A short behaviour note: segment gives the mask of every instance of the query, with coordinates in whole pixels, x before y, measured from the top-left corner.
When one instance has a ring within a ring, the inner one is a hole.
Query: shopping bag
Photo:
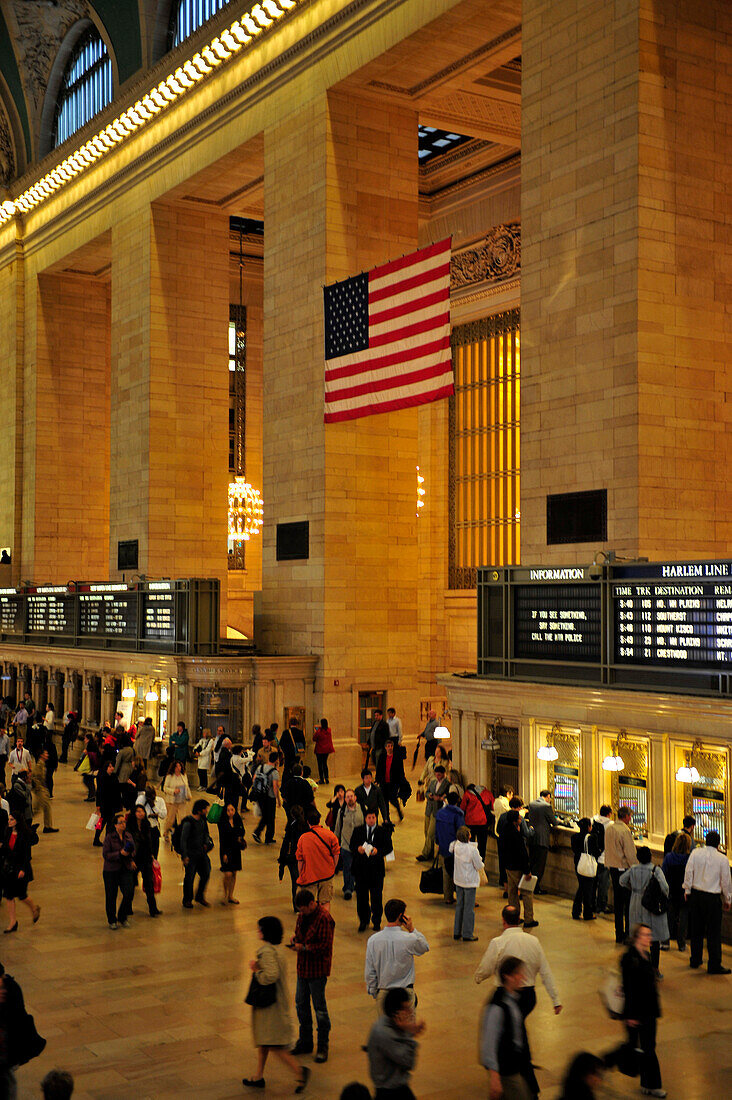
[[[625,995],[621,977],[619,973],[614,971],[609,973],[601,985],[599,991],[600,998],[611,1019],[622,1019],[625,1007]]]
[[[595,878],[597,874],[597,859],[589,853],[588,849],[589,833],[584,840],[584,851],[580,854],[577,866],[577,874],[583,877],[588,877]]]
[[[211,804],[207,814],[207,821],[212,824],[216,824],[220,821],[223,814],[223,803],[219,801],[216,801]]]
[[[96,812],[92,812],[89,818],[85,827],[89,831],[95,831],[101,819],[101,815]]]
[[[152,864],[152,873],[154,894],[158,894],[161,892],[162,884],[162,874],[161,867],[157,859],[153,859]]]
[[[424,870],[421,875],[419,889],[422,894],[443,894],[443,874],[442,870],[438,865],[436,858],[431,867]]]
[[[392,851],[385,855],[384,860],[385,858],[385,863],[394,862],[395,860],[395,853],[392,849]]]

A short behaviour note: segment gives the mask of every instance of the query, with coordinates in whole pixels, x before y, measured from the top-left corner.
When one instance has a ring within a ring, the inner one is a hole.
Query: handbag
[[[641,905],[653,915],[658,916],[665,914],[668,908],[668,898],[663,892],[659,881],[656,875],[656,869],[654,866],[650,878],[641,898]]]
[[[276,983],[272,983],[268,985],[261,985],[258,981],[255,974],[253,972],[249,989],[244,1003],[256,1009],[270,1007],[276,1002]]]
[[[417,802],[424,802],[426,797],[424,789],[420,787],[418,787],[415,798]]]
[[[92,812],[86,824],[85,829],[91,831],[95,831],[101,819],[101,815],[96,812]]]
[[[153,889],[155,894],[159,894],[161,892],[162,884],[162,873],[160,865],[157,859],[153,859],[152,864],[152,873]]]
[[[586,877],[595,878],[597,874],[597,859],[588,852],[588,848],[589,832],[584,839],[584,849],[579,858],[577,866],[577,872],[579,876]]]
[[[422,871],[420,878],[419,891],[423,894],[443,894],[443,874],[442,869],[438,867],[438,862],[436,858],[431,866]]]
[[[207,814],[207,821],[212,824],[216,824],[221,820],[224,808],[222,802],[216,801],[211,804]]]
[[[607,1012],[612,1019],[622,1019],[625,1007],[625,995],[621,975],[616,972],[610,972],[605,979],[599,989],[599,996]]]
[[[83,775],[91,773],[92,770],[90,761],[88,756],[84,756],[79,765],[78,766],[78,772]]]

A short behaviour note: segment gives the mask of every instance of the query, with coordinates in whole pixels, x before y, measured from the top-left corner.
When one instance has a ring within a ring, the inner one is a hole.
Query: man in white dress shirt
[[[706,833],[706,847],[696,847],[691,853],[686,866],[683,884],[684,893],[689,905],[689,921],[691,950],[690,967],[697,970],[702,964],[703,940],[707,938],[708,962],[708,974],[730,975],[730,968],[722,967],[721,942],[722,911],[731,909],[732,901],[732,878],[727,857],[719,851],[720,837],[716,829]]]
[[[367,945],[364,976],[368,993],[376,999],[379,1015],[383,1010],[383,1002],[387,991],[392,988],[405,988],[410,992],[413,1005],[416,1001],[413,990],[415,974],[414,958],[429,952],[429,945],[424,935],[415,929],[411,918],[407,916],[405,902],[399,899],[390,899],[385,904],[384,911],[387,927],[370,937]]]
[[[538,972],[554,1006],[554,1011],[557,1016],[562,1009],[549,965],[540,943],[534,936],[524,932],[519,925],[520,913],[516,907],[506,906],[502,909],[503,933],[492,939],[475,973],[475,982],[479,984],[498,972],[503,959],[513,957],[520,959],[523,963],[524,983],[519,992],[519,1003],[525,1019],[536,1005],[535,981]]]
[[[389,729],[389,738],[401,745],[403,736],[401,719],[396,714],[395,708],[391,707],[387,709],[387,722]]]

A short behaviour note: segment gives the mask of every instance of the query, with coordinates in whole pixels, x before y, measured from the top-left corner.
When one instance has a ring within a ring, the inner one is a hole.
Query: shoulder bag
[[[443,875],[442,868],[439,867],[437,858],[436,858],[431,866],[422,871],[420,878],[419,891],[423,894],[443,894]]]
[[[268,985],[261,985],[258,981],[255,973],[253,973],[247,995],[244,1003],[256,1009],[266,1008],[272,1006],[276,1001],[276,983],[272,983]]]
[[[577,866],[577,872],[579,876],[594,878],[597,874],[597,859],[589,853],[588,849],[589,833],[584,837],[584,849],[579,858]]]

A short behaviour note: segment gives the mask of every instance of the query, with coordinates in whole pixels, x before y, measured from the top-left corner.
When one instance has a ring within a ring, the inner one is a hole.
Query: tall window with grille
[[[484,565],[504,566],[520,562],[520,444],[519,421],[520,395],[520,310],[510,311],[454,328],[452,335],[455,394],[450,400],[450,527],[449,531],[450,588],[475,588],[477,567]]]
[[[229,326],[229,469],[230,479],[243,474],[245,470],[246,422],[246,306],[231,304]],[[228,538],[228,567],[235,570],[245,568],[245,543],[241,540]]]
[[[230,0],[177,0],[173,7],[170,31],[170,47],[173,48],[189,37],[210,18],[223,8],[227,6]]]
[[[112,63],[105,44],[95,27],[90,28],[80,39],[72,55],[64,75],[57,103],[54,124],[54,145],[58,146],[74,133],[80,129],[112,101],[113,93]]]

